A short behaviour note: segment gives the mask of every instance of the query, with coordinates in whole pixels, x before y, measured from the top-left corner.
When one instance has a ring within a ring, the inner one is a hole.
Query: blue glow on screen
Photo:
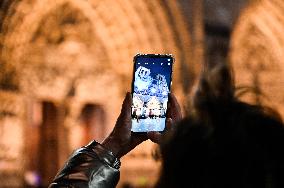
[[[173,59],[170,57],[137,57],[135,64],[133,90],[132,118],[132,131],[137,132],[159,131],[163,131],[165,127],[166,113],[167,109],[168,95],[170,91],[171,81],[172,67]]]
[[[171,84],[171,80],[172,62],[172,58],[165,57],[161,58],[142,57],[138,57],[137,59],[137,63],[135,69],[137,70],[141,65],[151,70],[150,76],[153,77],[157,74],[161,74],[165,76],[166,78],[167,84],[170,88]]]

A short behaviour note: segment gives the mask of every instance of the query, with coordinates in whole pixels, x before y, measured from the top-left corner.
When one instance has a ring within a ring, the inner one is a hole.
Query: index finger
[[[122,105],[121,112],[119,116],[119,118],[126,119],[131,117],[131,112],[132,98],[130,92],[127,92]]]

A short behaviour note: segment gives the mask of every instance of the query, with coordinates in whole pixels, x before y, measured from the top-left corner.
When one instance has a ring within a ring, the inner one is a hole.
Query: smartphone
[[[166,114],[168,106],[168,95],[170,92],[172,81],[172,72],[173,68],[174,58],[171,54],[137,54],[134,58],[134,63],[132,87],[132,104],[131,111],[132,125],[131,132],[144,132],[155,131],[162,132],[165,128],[166,118]]]

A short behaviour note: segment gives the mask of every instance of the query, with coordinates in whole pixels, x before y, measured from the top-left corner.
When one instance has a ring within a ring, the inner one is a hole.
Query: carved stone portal
[[[48,177],[54,177],[52,173],[58,169],[73,149],[70,140],[80,133],[72,131],[76,127],[80,127],[79,116],[85,105],[98,106],[105,117],[102,121],[104,125],[98,139],[104,138],[111,130],[119,113],[121,102],[126,91],[130,91],[132,71],[132,58],[137,53],[169,53],[174,54],[176,61],[174,69],[173,89],[181,102],[184,97],[184,93],[189,90],[199,66],[192,63],[190,56],[190,37],[188,30],[177,1],[154,1],[108,0],[104,1],[96,0],[58,0],[54,1],[46,0],[15,0],[3,2],[3,9],[0,14],[1,24],[0,40],[1,44],[1,64],[0,85],[2,89],[8,89],[18,91],[24,98],[23,108],[26,109],[24,118],[20,118],[19,133],[31,136],[23,138],[23,142],[30,146],[26,148],[26,160],[31,160],[24,170],[31,170],[24,176],[18,176],[30,183],[38,183],[36,170],[41,171],[43,186],[47,188]],[[157,173],[158,164],[152,158],[153,144],[147,142],[125,157],[122,170],[121,183],[126,179],[137,185],[141,177],[149,184],[153,183]],[[53,151],[55,156],[59,155],[52,168],[45,172],[40,166],[39,161],[53,158],[48,155],[37,155],[36,151],[47,153]],[[49,118],[42,113],[48,111],[51,115],[50,104],[56,112],[51,118],[57,117],[56,126],[51,129]],[[44,150],[40,151],[43,141],[52,142],[47,145],[50,151]],[[65,143],[71,145],[66,151]],[[131,176],[127,177],[128,172],[133,172]],[[142,166],[138,166],[137,159]],[[53,142],[54,148],[50,147]]]
[[[259,1],[253,1],[244,11],[237,22],[233,33],[231,46],[230,57],[231,62],[235,71],[235,79],[237,84],[240,89],[239,94],[245,93],[247,95],[242,95],[243,100],[249,101],[253,103],[258,103],[277,108],[282,116],[284,118],[284,110],[283,106],[284,102],[284,98],[283,94],[284,88],[284,79],[283,75],[284,65],[284,38],[283,34],[284,30],[284,2],[280,0],[263,0]]]

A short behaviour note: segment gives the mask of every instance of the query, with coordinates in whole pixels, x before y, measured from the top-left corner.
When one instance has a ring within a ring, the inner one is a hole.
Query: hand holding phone
[[[103,146],[110,151],[117,157],[119,158],[123,156],[145,140],[149,139],[154,142],[159,144],[162,140],[165,133],[170,133],[174,128],[175,123],[181,120],[182,116],[180,107],[174,95],[172,94],[169,95],[169,108],[167,112],[167,119],[166,132],[159,132],[151,131],[146,134],[132,134],[131,129],[131,112],[132,98],[130,94],[131,93],[127,93],[124,100],[121,110],[121,112],[116,122],[116,124],[113,130],[110,134],[102,143]]]
[[[171,131],[173,124],[181,119],[181,112],[180,107],[175,97],[171,94],[169,95],[172,77],[172,73],[173,57],[169,55],[153,55],[149,54],[147,55],[138,55],[134,57],[134,65],[132,89],[132,98],[129,92],[125,98],[122,106],[121,113],[118,118],[114,128],[110,135],[103,141],[102,145],[109,150],[113,152],[113,154],[119,158],[126,154],[142,142],[148,139],[152,140],[153,142],[160,143],[161,139],[164,134],[163,130]],[[134,132],[147,132],[147,134],[131,134]],[[166,123],[166,112],[167,114],[167,126]],[[138,100],[143,100],[143,104],[142,102]],[[140,109],[144,108],[143,111]]]
[[[132,125],[131,132],[145,132],[156,131],[160,132],[165,129],[166,119],[166,114],[168,107],[168,95],[170,92],[172,80],[172,75],[173,65],[174,59],[172,55],[150,54],[139,54],[134,57],[134,66],[132,88],[132,104],[131,113]]]

